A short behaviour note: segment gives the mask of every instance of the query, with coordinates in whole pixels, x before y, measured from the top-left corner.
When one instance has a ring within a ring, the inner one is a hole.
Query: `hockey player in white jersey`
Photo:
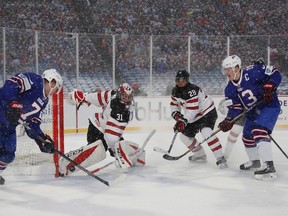
[[[75,105],[83,104],[89,106],[92,104],[98,107],[102,107],[102,112],[96,112],[89,120],[89,124],[87,138],[88,145],[82,147],[78,149],[70,151],[66,155],[77,163],[86,168],[105,159],[106,157],[106,151],[108,150],[111,156],[115,158],[115,166],[125,168],[145,164],[145,152],[144,150],[138,154],[134,154],[139,148],[138,144],[123,139],[123,133],[129,122],[133,119],[134,105],[134,99],[133,101],[134,94],[132,89],[129,84],[125,83],[120,85],[117,90],[109,90],[90,93],[85,93],[80,90],[75,90],[69,93],[67,99],[70,104]],[[78,169],[71,163],[63,158],[60,158],[60,173],[64,176]]]
[[[218,117],[216,109],[213,100],[209,96],[204,93],[200,87],[189,82],[189,73],[185,70],[179,70],[176,75],[176,79],[175,80],[176,84],[172,91],[170,107],[171,107],[171,114],[176,123],[174,127],[174,132],[181,132],[180,139],[189,149],[193,149],[193,147],[199,145],[192,151],[194,154],[188,158],[192,162],[197,161],[201,161],[206,160],[207,157],[205,153],[204,148],[200,145],[195,137],[199,131],[205,139],[211,136],[214,128],[215,123]],[[213,153],[216,159],[216,164],[221,168],[226,168],[227,164],[226,160],[223,155],[221,143],[220,143],[218,138],[215,135],[207,140],[207,144]]]

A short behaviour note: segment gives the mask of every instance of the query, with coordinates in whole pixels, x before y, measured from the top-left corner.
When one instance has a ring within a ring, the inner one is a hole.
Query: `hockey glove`
[[[8,105],[7,119],[12,123],[17,123],[20,118],[23,106],[24,105],[20,102],[16,101],[10,101]]]
[[[171,115],[174,120],[178,121],[178,120],[183,118],[183,114],[180,114],[182,113],[178,111],[174,111],[174,113],[173,111]]]
[[[269,83],[265,83],[263,87],[263,99],[265,103],[269,103],[273,100],[274,96],[273,91],[274,93],[275,87],[275,85],[271,82],[267,82]]]
[[[42,152],[46,153],[50,153],[51,154],[55,152],[55,149],[54,142],[51,137],[47,134],[46,134],[44,138],[43,138],[45,142],[43,142],[39,139],[36,138],[35,141],[39,147],[41,151]]]
[[[84,104],[89,106],[90,104],[85,98],[85,93],[83,91],[79,90],[75,90],[71,92],[70,92],[67,97],[68,101],[71,105],[77,105]]]
[[[182,132],[184,131],[186,126],[187,126],[187,120],[184,118],[180,118],[180,120],[179,118],[173,128],[174,130],[174,132]]]
[[[232,129],[232,128],[234,124],[235,123],[231,123],[229,119],[225,118],[222,122],[219,123],[218,127],[221,131],[226,132]]]

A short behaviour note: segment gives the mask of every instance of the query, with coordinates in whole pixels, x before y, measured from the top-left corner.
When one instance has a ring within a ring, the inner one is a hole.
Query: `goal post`
[[[63,105],[64,98],[63,87],[61,91],[59,94],[53,94],[52,97],[52,121],[53,135],[53,139],[55,143],[55,148],[64,153],[64,103]],[[60,158],[58,154],[54,154],[55,173],[55,177],[59,177],[59,158]]]
[[[14,175],[53,175],[58,178],[59,174],[59,154],[50,154],[41,152],[38,146],[33,139],[28,137],[23,126],[19,125],[16,130],[17,136],[17,147],[14,161],[8,165],[7,169],[4,171],[5,175],[13,174]],[[63,105],[64,97],[63,88],[59,94],[53,94],[49,100],[49,102],[44,110],[41,112],[40,117],[42,122],[40,126],[44,133],[49,134],[53,140],[55,144],[55,148],[64,153],[64,103]]]

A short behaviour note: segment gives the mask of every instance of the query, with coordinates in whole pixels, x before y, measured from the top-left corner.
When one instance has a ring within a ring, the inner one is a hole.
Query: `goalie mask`
[[[117,97],[120,101],[121,102],[127,105],[130,105],[132,103],[134,96],[134,92],[132,88],[131,88],[129,84],[125,83],[124,83],[118,87],[117,93]]]
[[[50,70],[45,70],[42,75],[42,78],[48,81],[50,88],[51,89],[49,95],[50,95],[55,92],[57,95],[61,90],[63,85],[63,81],[61,76],[57,71],[56,69],[48,69]],[[54,79],[55,83],[55,85],[56,86],[52,87],[51,83]]]

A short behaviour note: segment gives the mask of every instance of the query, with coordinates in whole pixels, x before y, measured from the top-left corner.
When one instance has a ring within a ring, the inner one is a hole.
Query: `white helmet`
[[[227,57],[223,60],[222,65],[222,72],[225,76],[224,69],[228,68],[232,68],[234,72],[235,67],[238,66],[240,70],[241,68],[241,59],[236,55],[232,55]]]
[[[117,96],[120,100],[123,103],[127,105],[130,105],[134,97],[134,92],[130,85],[126,83],[123,83],[123,84],[119,86],[117,92]]]
[[[55,80],[56,84],[55,87],[51,88],[51,90],[49,96],[54,89],[57,89],[57,95],[61,90],[63,85],[63,81],[61,76],[57,71],[56,69],[47,69],[49,70],[45,70],[42,75],[42,78],[47,80],[48,81],[50,86],[51,86],[51,81],[54,80]]]

